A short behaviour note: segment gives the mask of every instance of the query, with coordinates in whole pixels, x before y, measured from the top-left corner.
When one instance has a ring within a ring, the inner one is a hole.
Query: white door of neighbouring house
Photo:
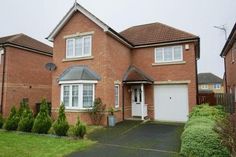
[[[154,108],[155,120],[162,121],[182,122],[186,122],[188,119],[189,108],[188,105],[188,86],[186,85],[156,85],[154,88]]]

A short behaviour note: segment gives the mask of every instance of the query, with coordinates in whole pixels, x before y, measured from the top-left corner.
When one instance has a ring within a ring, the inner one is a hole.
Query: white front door
[[[131,98],[132,108],[132,116],[140,116],[142,115],[141,111],[141,107],[143,99],[142,96],[141,85],[135,85],[137,86],[132,86],[132,94]]]
[[[156,85],[154,88],[154,101],[155,107],[155,119],[161,121],[167,121],[186,122],[188,119],[188,86],[186,85]]]

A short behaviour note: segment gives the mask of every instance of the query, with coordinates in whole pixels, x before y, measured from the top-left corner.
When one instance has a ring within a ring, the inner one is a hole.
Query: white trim
[[[155,48],[154,55],[155,59],[154,57],[154,62],[158,64],[165,63],[170,63],[179,62],[183,61],[183,46],[181,45],[175,45],[177,46],[173,46],[159,47]],[[172,60],[165,61],[165,48],[170,48],[171,50]],[[181,52],[180,55],[181,53],[180,59],[174,59],[174,49],[176,48],[180,48]],[[162,58],[162,60],[160,61],[157,60],[157,51],[160,50],[161,50]]]
[[[152,63],[152,66],[158,66],[171,65],[179,65],[184,64],[187,62],[185,61],[175,61],[173,62],[168,62],[156,63]]]
[[[202,84],[201,87],[201,89],[209,89],[208,84]]]
[[[189,80],[175,81],[169,80],[167,81],[155,81],[154,83],[155,85],[159,85],[172,84],[188,84],[192,82]]]
[[[66,110],[84,110],[91,109],[91,107],[87,108],[84,108],[83,105],[83,86],[84,84],[88,84],[88,83],[81,84],[81,83],[79,84],[62,84],[61,87],[60,103],[62,104],[63,103],[64,93],[64,88],[65,86],[69,86],[69,106],[65,106]],[[73,92],[72,88],[73,86],[77,86],[78,88],[78,105],[75,107],[72,106],[72,102],[73,96],[72,92]],[[93,96],[92,94],[93,100],[92,104],[93,103],[95,99],[95,84],[89,83],[91,86],[92,84]]]
[[[80,58],[91,57],[92,55],[92,36],[90,35],[85,35],[87,36],[83,36],[71,38],[67,38],[66,41],[66,59]],[[81,54],[80,56],[76,55],[76,41],[78,40],[82,40],[82,47]],[[89,41],[89,46],[90,50],[88,54],[85,54],[85,50],[84,52],[85,46],[84,48],[85,44],[85,39],[88,39]],[[69,54],[68,56],[68,42],[71,41],[73,42],[72,46],[73,50],[71,57]]]
[[[59,84],[84,84],[88,83],[95,84],[99,82],[96,80],[75,80],[73,81],[59,81]]]
[[[114,92],[115,104],[115,108],[119,108],[120,104],[119,106],[120,93],[120,89],[118,84],[117,84],[114,86],[114,90],[115,88]],[[118,94],[117,97],[118,97],[117,104],[116,103],[116,91],[115,90],[118,89],[117,94]],[[117,88],[116,89],[116,87],[117,87]]]
[[[72,38],[84,36],[93,35],[94,33],[94,31],[90,31],[92,32],[78,32],[74,34],[64,36],[63,38],[65,39],[70,38]]]
[[[97,18],[92,14],[89,12],[84,8],[78,4],[77,4],[73,6],[63,18],[56,27],[50,34],[47,38],[49,41],[53,41],[55,36],[56,36],[56,35],[63,27],[76,11],[79,11],[92,21],[95,23],[105,31],[108,31],[109,27],[104,23]]]

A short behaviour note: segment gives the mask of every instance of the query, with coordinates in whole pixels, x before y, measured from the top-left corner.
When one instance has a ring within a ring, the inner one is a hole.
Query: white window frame
[[[183,61],[183,46],[181,45],[177,45],[179,46],[175,46],[161,47],[155,48],[154,56],[155,58],[155,63],[161,63],[172,62],[176,62]],[[165,61],[164,58],[164,49],[166,48],[171,48],[172,50],[172,60],[170,61]],[[174,49],[176,48],[181,48],[181,58],[179,59],[174,59]],[[158,50],[161,50],[162,52],[162,60],[160,61],[157,60],[157,54]]]
[[[80,36],[71,38],[67,38],[66,41],[66,58],[70,59],[73,58],[80,58],[92,56],[92,35],[86,35],[84,36]],[[76,43],[76,39],[82,39],[82,51],[81,55],[76,55],[76,45],[75,47]],[[90,50],[89,54],[86,54],[85,56],[84,51],[84,42],[85,38],[89,38],[90,40]],[[72,40],[73,42],[73,53],[72,51],[73,55],[72,56],[68,55],[68,41],[69,41]]]
[[[201,87],[201,89],[209,89],[208,84],[202,84]]]
[[[119,85],[115,85],[114,88],[114,95],[115,101],[114,102],[115,104],[115,108],[119,108],[119,104],[120,94],[120,90]],[[115,92],[116,88],[118,90],[117,93],[119,95],[116,95],[116,90]],[[116,97],[118,99],[117,101],[117,105],[116,102]]]
[[[61,94],[60,101],[61,99],[61,104],[63,103],[64,93],[64,86],[69,86],[69,106],[65,106],[66,109],[70,109],[74,110],[75,109],[79,109],[84,110],[91,109],[91,107],[89,108],[84,108],[83,105],[83,84],[92,84],[93,88],[92,86],[93,90],[93,103],[95,99],[95,84],[93,83],[87,83],[89,82],[83,83],[78,83],[80,84],[76,83],[77,84],[73,83],[73,84],[69,82],[67,83],[61,84]],[[79,103],[77,107],[73,107],[72,104],[72,87],[73,85],[77,85],[78,87],[78,101]]]
[[[219,83],[215,83],[214,85],[213,83],[213,88],[216,89],[221,89],[221,84]]]

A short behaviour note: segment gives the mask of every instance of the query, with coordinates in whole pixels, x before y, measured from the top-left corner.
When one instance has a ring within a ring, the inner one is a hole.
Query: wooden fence
[[[208,104],[213,106],[216,105],[222,105],[224,107],[225,111],[232,114],[235,113],[235,101],[234,94],[222,93],[224,94],[220,93],[199,93],[198,96],[198,102],[199,104],[208,103]]]

